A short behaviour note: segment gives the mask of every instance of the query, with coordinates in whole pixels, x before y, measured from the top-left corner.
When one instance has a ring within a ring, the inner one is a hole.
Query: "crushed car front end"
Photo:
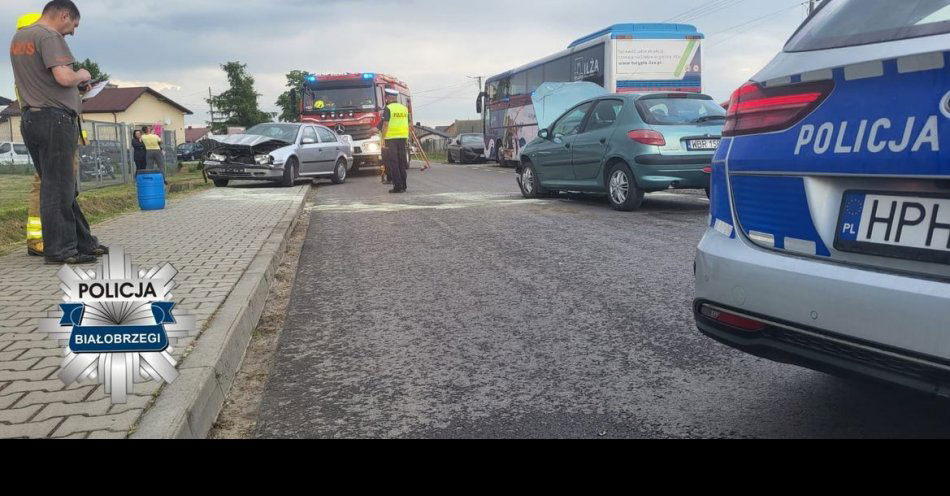
[[[204,164],[206,173],[209,178],[215,180],[260,180],[279,181],[284,175],[284,165],[292,150],[293,145],[287,142],[261,136],[249,135],[233,135],[215,139],[219,145],[210,151]]]

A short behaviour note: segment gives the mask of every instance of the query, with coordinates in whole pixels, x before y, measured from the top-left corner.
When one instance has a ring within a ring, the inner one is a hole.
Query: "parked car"
[[[456,161],[463,164],[476,162],[484,160],[484,147],[485,139],[483,134],[462,134],[453,139],[450,143],[447,149],[447,159],[449,163],[455,163]]]
[[[828,0],[802,25],[772,62],[732,95],[722,144],[715,158],[712,173],[711,223],[697,251],[695,316],[699,329],[712,339],[754,355],[832,373],[864,377],[910,387],[929,394],[950,397],[950,145],[950,5],[949,1]]]
[[[638,209],[646,193],[676,188],[704,189],[708,187],[708,174],[703,170],[709,168],[720,140],[726,112],[707,95],[686,93],[655,93],[651,94],[612,94],[585,100],[567,111],[546,129],[540,130],[537,138],[524,148],[517,178],[523,197],[532,198],[560,191],[606,193],[612,208],[628,212]]]
[[[193,161],[200,160],[203,155],[204,149],[201,144],[195,143],[183,143],[177,146],[176,151],[177,160],[181,162],[186,161]]]
[[[0,142],[0,166],[19,165],[30,165],[32,162],[28,151],[25,145],[21,143],[5,142]]]
[[[263,180],[276,182],[286,187],[292,186],[298,177],[312,178],[327,177],[335,184],[343,184],[353,164],[352,140],[346,135],[340,136],[328,128],[320,125],[293,123],[264,123],[248,129],[244,135],[212,136],[220,145],[209,151],[204,169],[217,187],[227,186],[231,180]]]

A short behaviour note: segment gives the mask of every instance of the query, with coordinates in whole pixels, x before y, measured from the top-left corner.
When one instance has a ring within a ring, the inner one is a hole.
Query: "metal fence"
[[[424,140],[421,142],[424,150],[429,154],[444,154],[452,140],[445,138],[433,138]]]
[[[87,145],[79,147],[79,164],[78,179],[80,191],[135,182],[135,167],[131,145],[131,134],[138,126],[126,123],[115,123],[92,121],[85,121],[82,128],[87,134]],[[178,170],[176,153],[177,139],[175,130],[165,130],[162,137],[165,155],[166,174],[175,174]],[[35,171],[30,157],[5,164],[0,159],[0,174],[12,174],[33,175]]]

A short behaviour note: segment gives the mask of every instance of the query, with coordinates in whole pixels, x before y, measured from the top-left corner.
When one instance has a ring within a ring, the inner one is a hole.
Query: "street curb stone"
[[[287,240],[303,207],[309,188],[303,188],[295,198],[292,206],[272,231],[271,235],[262,247],[198,340],[196,346],[179,367],[180,376],[175,382],[164,387],[153,405],[147,409],[130,439],[160,439],[205,438],[210,431],[221,409],[246,352],[252,334],[263,312],[263,307],[273,279],[286,251]]]

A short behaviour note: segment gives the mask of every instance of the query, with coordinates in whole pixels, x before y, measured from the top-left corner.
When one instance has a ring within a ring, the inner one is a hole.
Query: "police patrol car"
[[[796,31],[781,54],[732,96],[723,140],[712,167],[710,227],[699,247],[696,263],[697,295],[694,310],[699,330],[716,340],[752,354],[828,372],[869,377],[950,397],[950,0],[828,0]]]

